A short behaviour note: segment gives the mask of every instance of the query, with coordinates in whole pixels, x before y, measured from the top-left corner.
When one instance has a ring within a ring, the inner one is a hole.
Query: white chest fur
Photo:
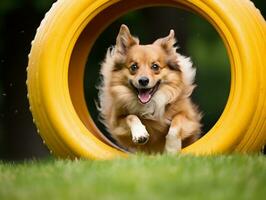
[[[152,97],[151,101],[146,104],[142,104],[137,100],[128,105],[128,110],[130,113],[131,114],[135,114],[142,117],[142,118],[154,120],[159,120],[159,121],[163,120],[164,115],[165,111],[165,107],[167,103],[167,98],[165,94],[159,91]]]

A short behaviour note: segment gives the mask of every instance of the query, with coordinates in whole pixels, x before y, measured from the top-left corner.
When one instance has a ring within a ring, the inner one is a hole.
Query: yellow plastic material
[[[236,1],[232,0],[147,0],[143,1],[123,0],[59,0],[52,7],[45,17],[37,31],[29,57],[28,76],[27,84],[31,111],[39,133],[54,155],[71,158],[80,157],[92,159],[109,159],[128,155],[125,152],[111,144],[100,132],[94,124],[86,106],[83,88],[83,78],[86,59],[93,44],[101,32],[118,17],[133,9],[159,5],[180,7],[199,14],[211,23],[219,33],[225,43],[231,64],[231,89],[227,104],[220,118],[212,129],[201,139],[186,148],[181,152],[203,155],[237,152],[258,152],[266,142],[266,23],[260,13],[249,0]]]

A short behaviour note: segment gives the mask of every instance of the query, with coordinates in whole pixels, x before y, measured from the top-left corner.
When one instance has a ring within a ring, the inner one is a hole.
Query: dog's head
[[[116,44],[114,53],[115,55],[113,70],[116,74],[116,78],[120,80],[119,83],[129,88],[132,93],[136,96],[141,104],[147,104],[152,100],[154,96],[157,96],[157,100],[163,96],[165,100],[163,101],[170,101],[176,99],[178,95],[182,92],[183,83],[182,72],[180,65],[185,58],[176,52],[176,47],[174,47],[176,42],[174,30],[171,30],[168,36],[157,40],[151,44],[147,45],[140,45],[139,40],[131,35],[127,25],[122,25],[116,40]]]

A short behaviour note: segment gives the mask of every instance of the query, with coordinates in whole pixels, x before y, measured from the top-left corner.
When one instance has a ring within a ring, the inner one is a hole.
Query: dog
[[[130,152],[145,152],[151,154],[164,152],[174,154],[180,152],[182,147],[186,146],[194,142],[200,137],[201,129],[201,115],[196,105],[192,103],[190,97],[195,87],[194,80],[196,70],[192,66],[190,58],[185,57],[177,52],[175,34],[172,29],[168,36],[163,38],[158,39],[151,44],[145,45],[141,45],[138,38],[131,35],[129,28],[123,23],[117,36],[115,46],[108,49],[104,60],[101,65],[100,73],[102,78],[99,87],[99,103],[98,107],[101,120],[116,142]]]

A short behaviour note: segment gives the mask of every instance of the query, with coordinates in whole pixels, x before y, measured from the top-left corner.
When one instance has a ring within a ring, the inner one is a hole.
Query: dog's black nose
[[[146,77],[141,77],[138,81],[141,86],[147,86],[149,82],[149,79]]]

